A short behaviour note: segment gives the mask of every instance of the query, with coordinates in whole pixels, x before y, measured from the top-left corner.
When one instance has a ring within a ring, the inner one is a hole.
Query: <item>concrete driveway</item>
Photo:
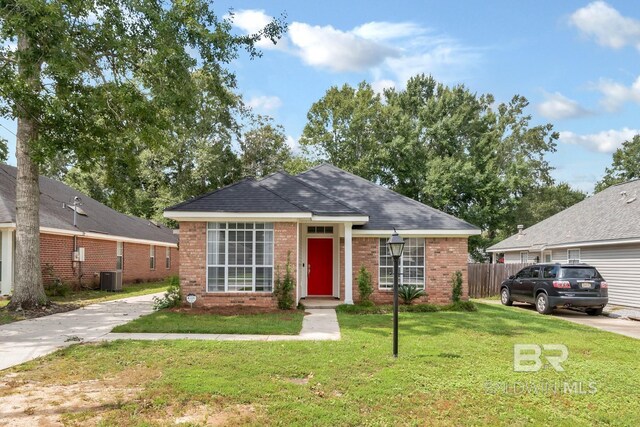
[[[632,320],[602,316],[590,316],[585,313],[579,311],[563,309],[556,309],[551,316],[575,323],[593,327],[598,329],[623,335],[640,340],[640,322]],[[535,313],[535,307],[528,304],[514,303],[512,308],[530,311]],[[496,300],[480,300],[478,302],[495,305],[501,305],[500,301]]]
[[[78,342],[95,341],[109,333],[113,327],[126,323],[141,316],[152,312],[152,300],[154,296],[161,296],[161,293],[132,297],[119,300],[89,305],[73,311],[32,319],[20,321],[5,325],[0,325],[0,371],[53,352],[59,349]]]

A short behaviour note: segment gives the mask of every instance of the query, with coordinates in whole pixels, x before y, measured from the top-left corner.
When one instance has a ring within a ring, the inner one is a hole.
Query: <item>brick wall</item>
[[[194,293],[197,297],[195,306],[227,306],[240,305],[266,307],[275,307],[277,302],[272,293],[264,293],[260,292],[254,293],[241,292],[235,293],[206,293],[206,222],[180,222],[180,280],[183,294]],[[283,276],[287,260],[287,256],[290,252],[290,262],[292,274],[295,281],[297,270],[296,260],[297,254],[297,223],[278,222],[274,224],[274,268],[278,266]]]
[[[467,238],[427,238],[425,242],[425,259],[426,291],[429,296],[419,298],[417,302],[424,303],[445,304],[451,302],[451,276],[457,269],[463,272],[463,299],[468,298],[467,265]],[[373,292],[370,299],[378,304],[390,304],[393,300],[393,290],[383,290],[379,289],[378,277],[379,273],[379,238],[371,238],[353,237],[353,268],[352,277],[354,302],[360,299],[357,283],[358,270],[364,265],[371,274],[372,278]],[[340,240],[340,253],[341,265],[344,265],[344,238]],[[344,271],[341,271],[341,294],[344,299]]]
[[[59,277],[64,281],[76,286],[83,285],[97,285],[99,281],[99,271],[116,270],[116,241],[78,237],[76,246],[85,248],[85,261],[81,263],[72,261],[72,256],[74,245],[72,236],[53,235],[43,233],[40,237],[42,270],[44,283],[50,283],[54,277]],[[171,248],[171,266],[168,270],[165,266],[165,246],[156,246],[156,269],[151,271],[149,261],[149,245],[130,243],[125,242],[123,250],[124,255],[123,276],[123,282],[149,281],[159,280],[178,273],[178,252],[177,248]],[[48,265],[53,269],[51,274]]]

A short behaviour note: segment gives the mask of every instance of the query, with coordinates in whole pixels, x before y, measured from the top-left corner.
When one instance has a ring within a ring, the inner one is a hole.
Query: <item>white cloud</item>
[[[595,1],[576,11],[570,16],[569,22],[580,30],[585,35],[594,38],[598,44],[608,47],[618,49],[628,45],[634,46],[640,50],[640,20],[635,19],[623,16],[614,8],[605,2],[601,1]]]
[[[375,80],[371,85],[373,90],[377,93],[382,94],[385,89],[394,88],[396,87],[396,83],[392,80],[386,79],[382,79],[378,80]]]
[[[545,100],[537,106],[537,112],[549,120],[557,120],[580,117],[589,114],[589,111],[584,108],[576,101],[568,98],[558,92],[553,93],[545,93]]]
[[[408,22],[399,23],[383,22],[379,22],[373,21],[357,27],[352,30],[352,33],[360,37],[367,39],[380,41],[401,38],[411,37],[424,34],[427,30],[414,23]]]
[[[636,135],[640,134],[640,130],[627,128],[626,127],[620,130],[611,130],[603,131],[598,133],[581,135],[568,131],[560,132],[559,140],[563,143],[577,145],[581,145],[591,150],[604,153],[611,153],[621,146],[623,142],[631,139]]]
[[[633,102],[640,103],[640,77],[638,77],[631,86],[626,86],[620,83],[611,80],[603,79],[595,85],[596,90],[600,91],[603,95],[602,101],[600,101],[604,108],[610,111],[618,111],[625,102]]]
[[[233,22],[232,24],[247,34],[253,34],[257,33],[269,24],[273,19],[271,15],[266,14],[264,10],[257,10],[250,9],[246,10],[234,11],[232,15],[225,15],[225,18]],[[271,40],[263,38],[256,43],[258,47],[266,49],[286,49],[287,45],[286,38],[282,37],[275,45]]]
[[[301,150],[300,149],[299,139],[297,139],[290,135],[287,135],[286,142],[287,145],[289,146],[293,153],[297,153]]]
[[[256,96],[251,98],[247,101],[247,105],[253,109],[262,111],[263,112],[271,112],[278,109],[282,106],[282,102],[280,98],[276,96]]]
[[[419,73],[431,74],[442,81],[459,80],[462,74],[480,59],[480,53],[475,49],[464,47],[454,40],[442,35],[426,35],[431,31],[412,22],[384,22],[374,21],[365,23],[350,30],[341,30],[329,25],[321,26],[300,22],[292,22],[284,40],[277,45],[288,53],[298,56],[307,65],[336,72],[372,72],[375,80],[384,81],[385,86],[403,86],[408,78]],[[246,33],[256,32],[273,19],[262,10],[245,10],[235,13],[232,23]]]
[[[331,26],[312,26],[305,23],[295,22],[289,26],[289,35],[292,44],[298,48],[298,53],[304,62],[312,66],[329,69],[333,71],[362,71],[378,65],[389,57],[393,57],[399,54],[398,50],[375,41],[363,38],[351,32],[347,32],[335,29]]]

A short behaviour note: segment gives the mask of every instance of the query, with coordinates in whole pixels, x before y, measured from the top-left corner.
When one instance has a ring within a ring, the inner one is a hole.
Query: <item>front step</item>
[[[306,308],[311,309],[330,309],[342,304],[342,301],[335,299],[318,299],[312,298],[314,299],[301,299],[300,301]]]

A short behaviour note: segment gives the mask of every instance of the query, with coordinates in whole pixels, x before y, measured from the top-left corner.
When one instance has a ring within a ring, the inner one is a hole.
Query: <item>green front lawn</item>
[[[264,334],[295,335],[300,333],[305,312],[298,310],[279,313],[271,313],[239,315],[193,314],[163,310],[144,316],[125,324],[114,328],[112,332],[120,332],[135,333],[139,332],[152,333],[196,333],[219,334]]]
[[[481,304],[476,312],[400,313],[400,358],[391,357],[391,314],[338,314],[343,340],[332,342],[208,342],[189,340],[152,342],[122,341],[93,345],[77,345],[9,371],[15,388],[0,388],[0,395],[27,393],[19,384],[27,384],[30,389],[57,384],[73,387],[95,379],[94,388],[111,385],[130,388],[130,394],[95,404],[90,400],[75,408],[64,411],[63,421],[79,425],[100,421],[103,425],[168,425],[186,416],[195,426],[211,421],[236,425],[500,425],[640,425],[640,371],[638,367],[640,341],[529,312]],[[570,354],[563,371],[513,372],[513,344],[565,344]],[[573,394],[564,392],[565,383]]]

